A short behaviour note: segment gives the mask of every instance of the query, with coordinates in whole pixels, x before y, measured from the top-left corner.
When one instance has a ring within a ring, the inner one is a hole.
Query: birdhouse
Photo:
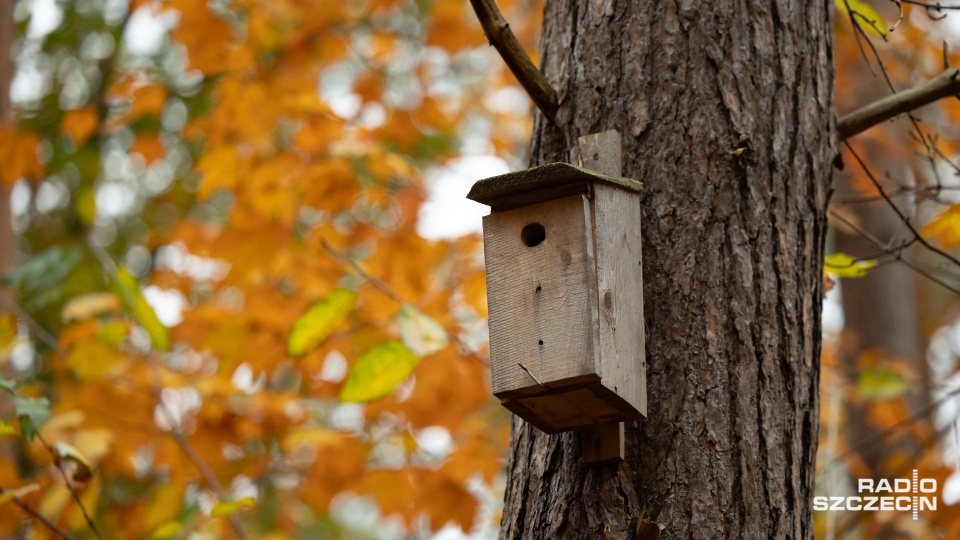
[[[641,247],[640,182],[564,163],[554,163],[477,181],[467,198],[491,206],[491,213],[483,219],[484,252],[487,275],[492,390],[505,407],[548,434],[644,418],[646,403]],[[619,174],[619,147],[615,171]]]

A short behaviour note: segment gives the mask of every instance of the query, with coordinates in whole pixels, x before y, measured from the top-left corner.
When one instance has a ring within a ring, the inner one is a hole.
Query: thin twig
[[[396,302],[402,305],[412,305],[389,287],[388,285],[378,278],[367,273],[359,264],[347,255],[333,247],[326,239],[322,239],[321,243],[326,250],[336,259],[349,267],[368,283]],[[484,364],[489,366],[489,359],[469,347],[454,333],[444,328],[444,330],[449,340],[457,345],[464,354]]]
[[[526,53],[500,12],[495,0],[469,0],[491,45],[495,47],[507,65],[536,105],[550,121],[553,121],[558,107],[558,102],[556,93],[544,76],[537,68]]]
[[[830,211],[831,216],[839,220],[863,237],[872,243],[875,247],[884,251],[916,272],[937,284],[954,293],[960,295],[960,289],[950,285],[927,270],[916,263],[904,257],[901,253],[902,249],[892,251],[882,245],[884,244],[878,239],[854,223],[835,211]]]
[[[91,516],[88,512],[78,493],[73,485],[71,480],[60,465],[59,453],[49,444],[38,430],[36,433],[36,437],[52,456],[54,460],[54,464],[63,479],[67,489],[76,503],[79,507],[86,522],[89,528],[98,539],[103,539]]]
[[[886,97],[861,108],[841,118],[837,124],[840,140],[845,140],[893,117],[924,106],[946,97],[957,95],[960,91],[960,69],[952,69],[923,84]]]
[[[74,540],[74,536],[70,533],[57,525],[43,515],[27,503],[19,496],[13,494],[12,502],[22,509],[26,513],[41,523],[53,532],[57,536],[66,540]],[[7,493],[4,488],[0,487],[0,494]]]
[[[846,140],[844,144],[855,158],[868,177],[875,186],[880,194],[890,207],[909,230],[915,239],[926,248],[931,251],[950,261],[960,269],[960,260],[948,253],[934,246],[927,241],[912,224],[887,194],[882,186],[872,173],[859,155]]]

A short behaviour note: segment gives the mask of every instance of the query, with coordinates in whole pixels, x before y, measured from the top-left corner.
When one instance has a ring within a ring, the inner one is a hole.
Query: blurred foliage
[[[16,125],[0,126],[0,179],[12,195],[19,264],[4,280],[16,293],[19,314],[2,318],[0,350],[8,397],[0,397],[0,486],[21,495],[23,500],[82,539],[92,535],[51,457],[77,471],[69,480],[105,538],[196,538],[230,536],[231,517],[253,538],[428,537],[445,526],[490,536],[498,524],[509,417],[489,395],[485,335],[486,300],[479,236],[429,242],[414,232],[419,209],[426,196],[425,171],[444,166],[467,148],[520,164],[530,129],[529,113],[498,98],[522,92],[486,41],[467,3],[457,0],[215,1],[18,1],[14,91]],[[522,41],[533,51],[542,7],[537,0],[501,3]],[[0,536],[50,538],[50,530],[19,512],[8,497],[0,501]]]
[[[960,150],[960,102],[950,97],[875,127],[847,141],[851,148],[842,147],[843,169],[835,173],[835,191],[829,212],[831,226],[841,233],[867,239],[868,251],[861,253],[834,252],[825,259],[825,272],[830,278],[846,280],[872,276],[888,265],[906,263],[923,274],[916,280],[917,304],[895,306],[918,323],[921,344],[917,357],[906,358],[863,342],[849,327],[858,313],[845,313],[848,329],[825,336],[821,367],[821,424],[816,482],[817,496],[857,496],[858,478],[910,479],[912,471],[937,481],[937,511],[921,511],[916,521],[910,512],[815,512],[816,539],[960,538],[960,460],[960,438],[957,433],[958,372],[960,307],[957,294],[946,288],[960,285],[960,267],[949,259],[960,245],[960,222],[956,222],[960,200],[960,170],[956,165]],[[836,0],[834,61],[837,69],[836,99],[839,116],[892,93],[922,84],[950,68],[960,67],[960,12],[924,8],[920,6],[882,0]],[[872,282],[878,297],[887,293],[882,288],[914,287],[891,272]],[[889,208],[892,202],[904,213],[907,224]],[[861,211],[873,204],[874,213]]]
[[[14,495],[82,539],[93,535],[70,492],[77,493],[105,538],[206,538],[228,536],[238,524],[250,538],[429,537],[445,526],[483,536],[496,535],[509,417],[489,396],[485,335],[486,299],[478,236],[428,242],[414,228],[427,192],[425,172],[477,148],[520,166],[530,127],[529,115],[499,99],[520,92],[462,0],[216,1],[22,0],[16,3],[15,125],[0,125],[0,181],[12,193],[19,265],[3,278],[17,295],[17,314],[0,316],[0,487],[0,533],[13,538],[51,538],[51,531],[12,508]],[[885,470],[936,478],[941,489],[956,469],[947,458],[960,450],[942,443],[956,428],[917,421],[906,394],[920,383],[915,362],[863,349],[842,334],[825,340],[818,494],[874,474],[856,455],[864,445],[907,439],[921,442],[918,452],[894,456]],[[866,103],[864,88],[883,86],[883,72],[904,89],[960,63],[958,31],[934,11],[885,1],[836,1],[837,103],[842,113]],[[916,181],[909,189],[887,174],[880,176],[890,193],[914,195],[924,206],[922,233],[943,250],[960,247],[960,204],[948,159],[960,151],[960,106],[947,100],[918,112],[942,153],[931,157],[930,140],[910,138],[902,120],[876,127],[850,141],[856,150],[899,160]],[[943,502],[916,522],[903,513],[817,513],[817,538],[960,537],[960,513]],[[533,58],[541,8],[539,0],[500,0],[499,5]],[[826,272],[837,279],[862,277],[891,257],[832,254]],[[931,343],[958,322],[958,306],[940,291],[925,313]],[[857,197],[877,197],[877,187],[865,173],[849,165],[842,175]],[[851,439],[850,423],[867,423],[883,435],[877,442]],[[834,227],[860,226],[844,204],[833,205]],[[849,402],[863,407],[865,417],[845,418]],[[880,72],[866,37],[886,60]],[[855,369],[840,368],[842,355],[855,357]],[[866,27],[859,38],[849,19],[856,16]],[[945,353],[954,372],[960,348]],[[945,382],[936,400],[951,398]]]

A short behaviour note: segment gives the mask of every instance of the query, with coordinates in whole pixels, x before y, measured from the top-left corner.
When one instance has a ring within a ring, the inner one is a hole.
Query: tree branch
[[[900,92],[879,100],[842,117],[838,123],[839,139],[843,141],[895,116],[908,112],[949,96],[960,94],[960,69],[951,69],[922,85]]]
[[[489,43],[495,47],[507,65],[531,98],[534,103],[549,120],[553,121],[558,106],[556,93],[523,49],[499,10],[495,0],[469,0],[488,39]]]
[[[12,497],[11,501],[23,511],[50,529],[55,535],[65,540],[74,540],[74,536],[54,523],[28,504],[19,496],[11,492]],[[8,494],[4,488],[0,487],[0,494]]]

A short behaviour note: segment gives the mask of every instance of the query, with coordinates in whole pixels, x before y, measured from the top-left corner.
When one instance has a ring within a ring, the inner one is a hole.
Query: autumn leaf
[[[177,521],[168,521],[156,528],[152,537],[156,540],[166,539],[172,537],[180,532],[182,527],[181,523]]]
[[[864,28],[867,32],[879,37],[886,37],[885,26],[882,18],[874,8],[862,0],[835,0],[835,4],[838,9],[845,13],[852,14],[862,28]]]
[[[81,484],[88,482],[93,476],[94,468],[87,458],[78,450],[69,444],[62,442],[55,443],[56,458],[55,462],[71,482]]]
[[[402,310],[396,317],[402,340],[408,349],[415,354],[422,357],[438,352],[447,346],[449,340],[446,330],[434,320],[408,304],[404,304]]]
[[[254,498],[250,497],[231,502],[219,502],[211,509],[210,516],[213,518],[219,518],[228,516],[234,514],[244,508],[253,507],[256,503]]]
[[[14,435],[17,433],[15,428],[12,424],[8,423],[2,419],[0,419],[0,436]]]
[[[14,489],[4,489],[0,490],[0,505],[10,501],[16,498],[21,498],[27,494],[40,490],[40,485],[33,483],[35,484],[29,484],[20,488]]]
[[[860,393],[865,397],[872,400],[882,400],[894,398],[906,392],[910,388],[901,374],[887,367],[873,367],[861,374],[858,380],[858,388]]]
[[[827,256],[824,261],[824,272],[831,275],[847,278],[856,278],[865,276],[868,271],[876,266],[877,260],[859,260],[851,256],[844,253],[839,252]]]
[[[921,235],[928,238],[937,238],[942,246],[946,248],[951,248],[960,245],[960,204],[954,204],[945,211],[936,217],[921,230]]]
[[[304,355],[317,347],[329,337],[336,325],[344,319],[354,307],[356,293],[343,289],[337,289],[329,294],[326,298],[312,305],[295,323],[288,336],[287,345],[288,354],[295,357]]]
[[[122,308],[120,301],[115,294],[107,292],[98,292],[78,296],[70,299],[63,308],[61,312],[61,319],[65,323],[85,320],[107,312],[118,311]]]
[[[60,126],[61,133],[69,136],[77,145],[81,145],[97,131],[99,124],[99,115],[94,107],[85,108],[67,111],[64,115],[61,121]]]
[[[169,332],[166,326],[161,323],[153,309],[142,294],[138,279],[124,267],[118,267],[116,275],[115,284],[125,309],[130,316],[147,332],[155,350],[163,352],[169,350],[170,344]]]
[[[367,351],[357,362],[350,371],[345,384],[340,394],[340,400],[344,402],[367,402],[379,399],[389,394],[412,373],[413,369],[420,363],[421,358],[412,352],[400,341],[390,341]]]
[[[37,178],[43,174],[43,169],[38,159],[38,147],[41,139],[37,134],[18,131],[0,125],[0,172],[0,186],[11,186],[21,177]]]
[[[17,395],[13,397],[14,407],[23,436],[32,442],[39,429],[50,417],[50,404],[48,399],[44,397],[36,398]]]

